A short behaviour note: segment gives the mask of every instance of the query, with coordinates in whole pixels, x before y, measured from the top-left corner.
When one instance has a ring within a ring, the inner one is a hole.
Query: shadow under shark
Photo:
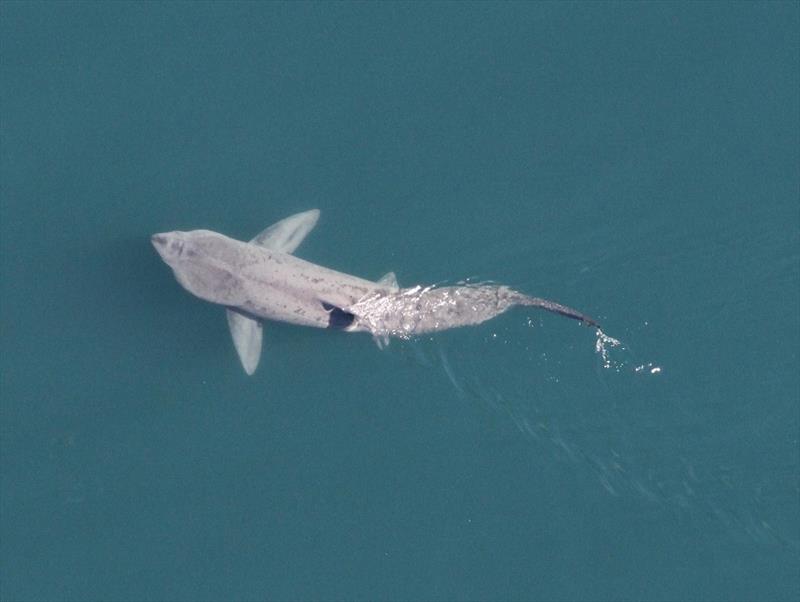
[[[291,255],[319,220],[319,210],[310,210],[287,218],[269,227],[249,242],[242,242],[208,230],[154,234],[151,238],[152,244],[183,287],[197,297],[226,307],[228,323],[236,350],[247,375],[253,374],[259,363],[262,344],[262,320],[272,320],[301,325],[355,332],[370,332],[381,349],[393,337],[408,338],[421,334],[482,323],[515,306],[537,307],[575,319],[591,326],[598,326],[594,320],[576,310],[548,300],[529,296],[502,285],[487,284],[455,286],[399,288],[393,271],[374,282],[336,271],[300,259]]]

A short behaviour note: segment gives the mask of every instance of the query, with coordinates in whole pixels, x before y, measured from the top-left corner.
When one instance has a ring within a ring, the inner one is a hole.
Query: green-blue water
[[[508,4],[4,3],[0,5],[0,163],[2,282],[0,593],[1,600],[795,600],[800,598],[800,200],[800,9],[797,3]],[[394,269],[402,285],[489,278],[584,310],[624,345],[595,351],[595,332],[559,317],[519,309],[485,324],[379,350],[368,336],[269,324],[261,368],[248,379],[238,364],[221,310],[185,293],[148,243],[152,232],[203,227],[246,240],[275,220],[314,206],[322,210],[320,223],[298,252],[304,258],[370,279]]]

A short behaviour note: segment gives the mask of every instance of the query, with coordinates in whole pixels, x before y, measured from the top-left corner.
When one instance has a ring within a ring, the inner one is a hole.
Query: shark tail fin
[[[552,301],[535,297],[530,297],[519,293],[520,296],[515,301],[521,305],[537,307],[580,321],[589,326],[600,328],[598,323],[593,319],[571,308]]]
[[[252,375],[258,366],[260,359],[262,344],[262,325],[260,321],[233,310],[227,308],[226,313],[229,328],[238,356],[245,371],[248,375]]]

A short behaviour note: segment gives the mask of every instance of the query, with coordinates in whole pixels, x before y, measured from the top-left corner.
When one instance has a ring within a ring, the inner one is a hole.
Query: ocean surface
[[[800,10],[799,3],[0,3],[0,213],[2,373],[0,396],[0,597],[3,601],[340,600],[798,600],[800,591]],[[267,323],[262,365],[252,378],[242,372],[221,309],[186,294],[148,242],[152,232],[209,228],[243,240],[292,213],[317,207],[322,219],[297,252],[307,260],[370,279],[395,270],[401,285],[495,281],[569,305],[599,320],[602,332],[546,312],[518,309],[480,326],[392,344],[381,352],[369,336]]]

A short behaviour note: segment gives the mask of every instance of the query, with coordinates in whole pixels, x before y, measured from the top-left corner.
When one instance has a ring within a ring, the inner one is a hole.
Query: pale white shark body
[[[150,240],[165,262],[172,268],[178,282],[191,293],[207,301],[225,306],[233,341],[245,371],[251,375],[259,364],[262,342],[262,320],[272,320],[307,326],[371,333],[380,347],[392,337],[408,338],[420,334],[484,322],[516,305],[540,307],[596,326],[594,321],[579,312],[553,302],[525,295],[505,286],[493,284],[400,289],[392,271],[376,282],[332,270],[291,255],[318,221],[319,210],[311,210],[285,219],[266,229],[250,242],[242,242],[208,230],[154,234]]]

